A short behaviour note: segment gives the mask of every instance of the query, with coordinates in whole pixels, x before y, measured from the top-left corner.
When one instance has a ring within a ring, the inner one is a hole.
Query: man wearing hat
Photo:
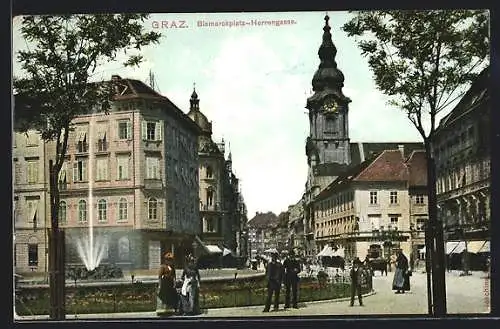
[[[298,308],[297,299],[297,294],[299,278],[298,273],[302,270],[298,260],[295,258],[295,254],[293,250],[289,250],[291,251],[285,255],[285,259],[283,265],[285,273],[284,275],[285,287],[285,309],[290,308],[290,291],[292,294],[292,308]]]
[[[350,272],[351,284],[351,295],[350,306],[354,306],[355,295],[359,296],[358,297],[360,307],[361,306],[363,306],[362,300],[361,287],[362,282],[364,273],[363,272],[362,263],[358,257],[356,257],[353,262],[353,264],[352,268]]]
[[[280,291],[282,283],[283,277],[283,267],[281,263],[277,260],[278,256],[278,252],[273,252],[271,255],[271,262],[268,263],[266,271],[266,277],[268,281],[267,288],[267,293],[268,291],[265,307],[263,312],[269,312],[273,293],[275,298],[274,301],[274,311],[277,311],[279,308],[279,301]]]

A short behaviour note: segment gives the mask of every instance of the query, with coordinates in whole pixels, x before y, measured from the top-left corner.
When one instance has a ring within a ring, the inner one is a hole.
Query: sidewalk
[[[411,279],[411,291],[404,294],[396,295],[392,290],[392,283],[393,275],[383,276],[378,275],[373,278],[374,292],[363,297],[363,307],[358,306],[357,300],[354,307],[349,307],[349,299],[332,300],[311,302],[299,304],[299,309],[291,309],[286,311],[282,309],[277,312],[262,313],[263,306],[211,309],[205,310],[202,314],[195,316],[173,316],[168,318],[177,319],[209,318],[248,317],[318,316],[327,315],[333,316],[366,315],[419,315],[423,317],[427,316],[427,298],[426,275],[421,273],[414,273]],[[455,273],[448,273],[447,278],[447,302],[448,314],[484,314],[490,311],[489,301],[485,299],[484,290],[485,285],[489,285],[489,280],[479,273],[474,273],[470,276],[462,277]],[[142,312],[138,313],[119,313],[103,314],[67,315],[67,320],[78,319],[150,319],[155,318],[160,319],[155,312]],[[25,321],[36,320],[48,320],[48,316],[23,316],[16,319]]]

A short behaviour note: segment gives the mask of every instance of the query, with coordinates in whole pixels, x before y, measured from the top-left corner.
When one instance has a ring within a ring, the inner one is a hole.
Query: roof
[[[378,182],[395,181],[404,181],[408,180],[408,171],[404,161],[404,157],[400,150],[385,150],[368,166],[355,177],[353,181],[374,181]]]
[[[362,182],[387,182],[404,181],[408,182],[409,186],[426,186],[427,179],[425,150],[414,150],[406,159],[401,149],[393,150],[383,151],[375,157],[370,158],[356,165],[352,166],[339,176],[316,196],[315,200],[320,200],[330,196],[332,191],[340,189],[353,181]]]
[[[265,228],[274,227],[278,225],[279,221],[278,216],[272,212],[263,213],[257,212],[255,216],[249,220],[247,224],[249,228]]]
[[[425,150],[417,150],[412,152],[412,153],[408,158],[406,162],[408,168],[409,174],[409,187],[420,187],[427,186],[427,162],[426,157]]]
[[[490,76],[490,71],[488,66],[477,76],[476,80],[472,83],[470,87],[452,111],[444,117],[441,120],[438,127],[437,132],[450,126],[459,119],[459,118],[473,110],[480,104],[484,101],[489,97],[488,89]]]

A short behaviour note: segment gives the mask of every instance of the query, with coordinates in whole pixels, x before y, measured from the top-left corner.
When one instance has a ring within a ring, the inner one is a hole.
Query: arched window
[[[79,213],[78,220],[79,222],[83,223],[87,221],[87,204],[85,200],[80,200],[78,204],[78,215]]]
[[[106,222],[107,220],[107,204],[106,200],[102,199],[101,198],[98,202],[98,221],[101,222]]]
[[[207,166],[206,169],[206,177],[208,178],[212,178],[213,176],[213,170],[211,166]]]
[[[129,260],[130,256],[130,242],[127,236],[122,236],[118,241],[118,256],[121,261]]]
[[[151,198],[148,202],[148,219],[151,220],[156,220],[158,217],[158,203],[156,199],[155,198]]]
[[[119,201],[118,222],[119,221],[126,222],[128,219],[128,206],[127,199],[123,198],[122,197]]]
[[[60,201],[59,206],[58,219],[60,224],[66,224],[67,222],[67,203],[64,201]]]
[[[207,202],[206,202],[208,206],[212,206],[213,204],[214,193],[212,189],[210,188],[208,189],[207,190]]]

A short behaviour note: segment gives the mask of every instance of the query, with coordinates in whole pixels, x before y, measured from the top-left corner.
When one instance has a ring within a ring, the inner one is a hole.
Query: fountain
[[[89,125],[88,142],[88,152],[89,156],[88,167],[88,180],[89,184],[88,191],[88,236],[79,236],[76,240],[77,251],[80,258],[88,271],[94,271],[99,266],[102,259],[108,243],[106,239],[101,236],[94,237],[94,218],[93,195],[93,169],[95,156],[93,152],[94,145],[92,139],[92,129],[93,125],[90,121]],[[93,120],[95,111],[94,110],[90,119]]]

